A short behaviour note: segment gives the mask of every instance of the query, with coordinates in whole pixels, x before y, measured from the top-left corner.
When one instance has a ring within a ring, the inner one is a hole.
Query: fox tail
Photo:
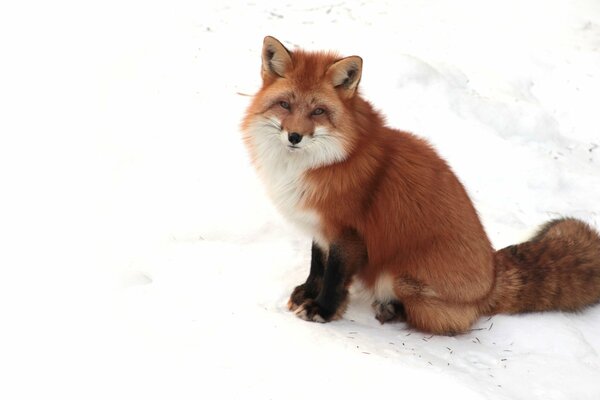
[[[528,241],[496,251],[494,256],[496,276],[495,286],[491,296],[491,314],[532,312],[553,310],[576,311],[600,301],[600,235],[587,224],[579,220],[570,218],[564,218],[551,221],[542,226],[536,235]]]

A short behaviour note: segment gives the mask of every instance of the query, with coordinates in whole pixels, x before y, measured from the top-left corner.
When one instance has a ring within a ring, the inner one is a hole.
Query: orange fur
[[[391,276],[395,299],[403,304],[408,323],[421,330],[436,333],[464,332],[481,315],[499,312],[516,312],[555,309],[578,309],[600,299],[600,236],[583,223],[571,220],[557,221],[530,242],[518,246],[521,253],[539,255],[530,259],[511,250],[494,251],[465,189],[447,164],[428,143],[412,134],[387,127],[381,115],[356,92],[363,62],[357,57],[343,58],[334,53],[296,51],[290,52],[274,39],[267,36],[263,50],[263,86],[255,96],[242,124],[244,138],[252,159],[280,210],[293,221],[314,235],[316,242],[325,250],[334,244],[344,243],[343,238],[352,237],[352,248],[343,247],[347,259],[354,258],[354,264],[346,272],[372,290],[380,276]],[[285,141],[292,131],[303,137],[297,149]],[[536,274],[522,272],[523,265],[536,264],[532,268],[545,268],[540,264],[553,265]],[[275,125],[263,130],[274,138],[267,142],[261,130],[267,119]],[[561,282],[571,271],[578,272],[569,286]],[[318,132],[325,132],[327,148],[319,141]],[[556,236],[557,227],[567,227],[562,237]],[[316,115],[315,108],[324,108],[325,114]],[[534,289],[545,286],[555,289],[547,291]],[[581,284],[584,274],[589,284]],[[555,294],[561,284],[562,294]],[[585,288],[587,295],[577,294]]]

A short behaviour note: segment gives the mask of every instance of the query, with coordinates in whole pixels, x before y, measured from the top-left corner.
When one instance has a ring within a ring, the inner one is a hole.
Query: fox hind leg
[[[422,298],[404,302],[408,324],[413,327],[421,331],[441,335],[454,335],[468,331],[481,314],[479,307],[473,304],[456,304],[448,303],[435,299],[424,299]]]

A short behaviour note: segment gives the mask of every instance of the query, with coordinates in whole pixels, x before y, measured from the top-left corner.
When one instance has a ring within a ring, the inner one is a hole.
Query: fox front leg
[[[321,286],[316,297],[306,297],[305,301],[294,311],[297,316],[305,320],[319,322],[326,322],[341,318],[346,309],[348,298],[348,288],[355,273],[366,264],[368,259],[367,250],[364,242],[358,233],[352,230],[346,230],[329,247],[325,260]]]
[[[296,287],[293,291],[288,302],[288,307],[291,311],[295,311],[305,302],[310,299],[315,299],[318,295],[322,287],[325,268],[326,257],[324,251],[313,241],[311,252],[311,265],[309,275],[305,283]]]
[[[341,318],[346,309],[348,293],[347,284],[349,280],[347,274],[346,266],[343,260],[343,250],[340,246],[332,245],[329,250],[328,256],[321,289],[316,297],[307,299],[296,309],[295,314],[300,318],[308,321],[325,322]]]

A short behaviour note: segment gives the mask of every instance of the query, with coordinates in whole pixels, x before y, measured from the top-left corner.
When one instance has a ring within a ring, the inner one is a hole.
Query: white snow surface
[[[331,49],[364,57],[361,92],[387,116],[389,124],[429,139],[452,166],[470,192],[493,244],[498,248],[523,240],[548,218],[571,215],[600,226],[600,4],[597,0],[417,1],[196,1],[180,2],[107,1],[103,2],[3,2],[0,6],[0,346],[0,399],[308,399],[319,398],[600,399],[600,305],[575,314],[553,312],[481,319],[470,333],[454,337],[428,336],[398,324],[379,325],[366,301],[355,298],[343,320],[325,324],[311,323],[298,319],[284,307],[291,291],[308,274],[310,241],[276,214],[250,164],[238,128],[250,95],[260,86],[260,52],[264,35],[274,35],[290,48]]]

